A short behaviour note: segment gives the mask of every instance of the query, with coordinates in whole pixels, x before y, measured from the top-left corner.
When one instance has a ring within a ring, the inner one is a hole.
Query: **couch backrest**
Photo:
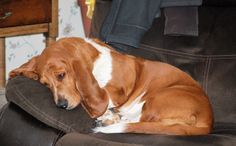
[[[236,6],[236,1],[234,0],[203,0],[203,5],[212,6]]]
[[[164,22],[163,18],[158,19],[154,22],[152,28],[147,33],[144,38],[139,52],[132,52],[135,54],[151,59],[158,60],[169,63],[180,68],[188,73],[200,83],[209,96],[213,108],[215,121],[217,123],[236,123],[236,50],[236,22],[235,18],[236,14],[236,7],[201,7],[199,10],[199,37],[177,36],[163,36]]]

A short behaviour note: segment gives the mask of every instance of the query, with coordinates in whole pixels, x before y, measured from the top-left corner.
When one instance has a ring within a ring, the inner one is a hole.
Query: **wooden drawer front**
[[[51,7],[52,3],[51,0],[0,0],[0,28],[7,27],[17,26],[28,25],[34,24],[51,22]]]

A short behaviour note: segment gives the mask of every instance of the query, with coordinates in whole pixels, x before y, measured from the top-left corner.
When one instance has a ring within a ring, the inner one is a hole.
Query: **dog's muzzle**
[[[57,107],[65,109],[68,107],[68,100],[66,99],[59,99],[56,105],[57,105]]]

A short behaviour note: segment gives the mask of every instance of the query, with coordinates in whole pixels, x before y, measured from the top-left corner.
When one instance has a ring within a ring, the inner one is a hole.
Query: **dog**
[[[96,118],[98,125],[93,132],[112,133],[135,133],[158,134],[181,135],[204,135],[210,133],[212,129],[213,119],[212,109],[207,96],[199,84],[186,73],[175,67],[168,64],[156,61],[152,61],[128,55],[121,54],[108,45],[96,39],[85,39],[73,37],[71,38],[63,38],[45,49],[41,54],[33,58],[18,68],[9,72],[9,77],[12,78],[18,75],[23,75],[34,80],[38,80],[53,92],[55,104],[59,107],[65,109],[70,110],[81,104],[91,118]]]

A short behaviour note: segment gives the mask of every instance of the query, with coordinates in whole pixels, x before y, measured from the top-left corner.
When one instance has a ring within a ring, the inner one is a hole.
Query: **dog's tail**
[[[103,127],[98,127],[94,129],[94,132],[97,133],[99,132],[104,133],[136,133],[155,134],[160,134],[179,135],[205,135],[211,132],[211,127],[207,126],[199,127],[188,125],[180,124],[168,125],[164,125],[158,122],[139,122],[137,123],[119,123]]]

